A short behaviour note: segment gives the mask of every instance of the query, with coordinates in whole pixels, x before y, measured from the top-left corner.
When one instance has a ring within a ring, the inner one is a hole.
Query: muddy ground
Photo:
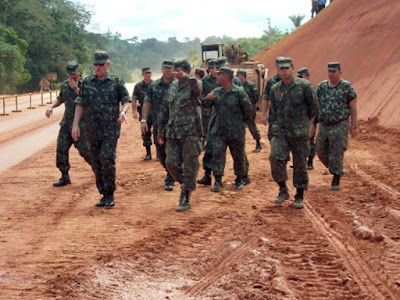
[[[279,206],[272,203],[279,190],[270,175],[269,150],[266,127],[260,124],[263,148],[261,153],[252,153],[255,143],[248,132],[246,150],[250,163],[251,183],[241,191],[234,190],[232,160],[228,158],[223,193],[211,193],[208,187],[199,186],[193,194],[192,209],[183,213],[175,212],[179,191],[178,184],[171,193],[163,190],[164,173],[158,160],[142,161],[145,154],[139,130],[140,124],[130,116],[130,122],[124,125],[118,147],[116,205],[114,209],[95,208],[94,204],[100,199],[95,186],[93,173],[75,149],[71,150],[71,185],[59,188],[53,188],[51,183],[59,179],[59,172],[55,165],[55,140],[48,146],[16,165],[0,173],[0,299],[400,299],[400,140],[398,131],[378,127],[376,120],[360,121],[358,137],[351,139],[345,159],[347,174],[342,180],[341,191],[330,191],[331,177],[317,158],[315,162],[315,169],[309,172],[310,184],[305,197],[305,209],[297,210],[290,207],[291,200]],[[8,129],[8,139],[0,140],[0,149],[16,139],[22,139],[30,130],[29,126],[15,125],[13,129]],[[14,153],[8,153],[1,158],[2,163],[13,157]],[[0,117],[0,127],[5,120],[10,117]],[[290,182],[292,199],[295,191]],[[12,139],[13,131],[19,133]]]

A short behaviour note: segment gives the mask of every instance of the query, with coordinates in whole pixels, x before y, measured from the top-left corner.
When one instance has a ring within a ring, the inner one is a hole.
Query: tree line
[[[93,69],[91,62],[92,53],[99,48],[108,51],[112,61],[110,72],[117,74],[127,82],[140,80],[141,67],[150,66],[156,71],[160,69],[161,63],[165,58],[180,57],[187,57],[193,65],[199,66],[201,61],[201,43],[223,42],[227,44],[234,42],[240,45],[243,50],[248,52],[250,58],[269,45],[269,40],[274,43],[289,33],[281,32],[277,27],[272,28],[270,37],[267,29],[260,38],[242,38],[236,39],[226,36],[210,36],[202,41],[198,38],[179,40],[174,36],[165,41],[160,41],[155,38],[141,39],[137,36],[125,39],[118,33],[107,32],[102,34],[89,32],[87,29],[93,15],[91,9],[80,4],[67,0],[0,0],[0,94],[6,94],[36,91],[40,89],[39,81],[50,73],[58,73],[57,81],[61,82],[67,78],[65,67],[66,61],[75,60],[79,62],[84,76],[91,74]]]

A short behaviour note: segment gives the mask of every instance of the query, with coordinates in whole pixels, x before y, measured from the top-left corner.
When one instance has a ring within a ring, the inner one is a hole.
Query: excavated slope
[[[351,81],[354,85],[358,95],[358,104],[359,118],[365,119],[377,117],[380,124],[389,127],[400,128],[400,0],[336,0],[318,15],[273,46],[264,49],[253,58],[263,63],[270,71],[270,76],[275,73],[274,62],[275,57],[281,55],[293,58],[296,69],[306,66],[310,69],[311,81],[314,85],[327,78],[327,63],[331,61],[341,61],[343,71],[342,78]]]

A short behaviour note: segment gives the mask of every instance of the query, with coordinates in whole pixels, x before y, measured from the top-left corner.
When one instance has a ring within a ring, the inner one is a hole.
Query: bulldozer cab
[[[208,61],[224,56],[223,52],[225,47],[223,43],[213,43],[211,44],[201,44],[202,54],[202,61],[201,68],[203,68],[207,69],[208,67]]]

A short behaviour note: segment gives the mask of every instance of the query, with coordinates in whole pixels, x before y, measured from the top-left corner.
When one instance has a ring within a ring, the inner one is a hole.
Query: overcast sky
[[[136,36],[140,39],[153,38],[160,40],[165,40],[169,37],[176,36],[181,42],[186,37],[191,39],[198,37],[202,40],[208,36],[214,35],[219,36],[226,35],[234,38],[243,37],[261,37],[263,31],[268,28],[268,17],[272,27],[276,26],[283,31],[292,31],[293,25],[287,16],[300,14],[306,16],[302,24],[310,19],[311,0],[268,0],[260,1],[252,0],[242,1],[194,0],[190,1],[170,0],[164,1],[156,0],[142,1],[132,0],[73,0],[79,3],[92,6],[94,14],[91,25],[88,29],[94,32],[105,32],[109,30],[114,33],[119,32],[125,39]]]

